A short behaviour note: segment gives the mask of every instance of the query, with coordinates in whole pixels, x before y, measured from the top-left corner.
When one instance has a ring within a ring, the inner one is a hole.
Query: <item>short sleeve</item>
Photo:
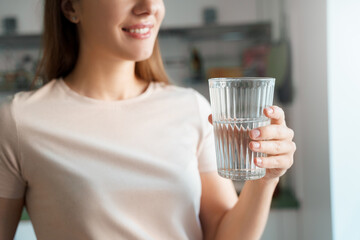
[[[199,93],[195,91],[196,99],[199,112],[201,128],[200,130],[201,132],[198,146],[197,150],[198,164],[199,172],[204,172],[217,171],[216,160],[215,144],[214,137],[214,132],[212,124],[209,124],[208,117],[211,113],[211,108],[209,103],[207,99]]]
[[[13,96],[11,96],[1,100],[0,105],[0,197],[5,198],[16,199],[24,197],[25,189],[26,185],[21,173],[21,169],[19,155],[19,151],[17,130],[15,120],[11,110]]]

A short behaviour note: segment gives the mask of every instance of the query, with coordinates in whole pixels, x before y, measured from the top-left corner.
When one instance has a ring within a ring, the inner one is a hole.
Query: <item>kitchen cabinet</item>
[[[256,22],[271,22],[272,28],[272,36],[274,41],[279,40],[280,34],[281,10],[282,0],[250,0],[252,1],[244,0],[198,0],[194,1],[190,0],[185,0],[179,1],[172,0],[168,1],[164,1],[166,8],[166,15],[163,23],[163,27],[179,27],[200,26],[204,24],[203,15],[204,8],[212,8],[216,9],[217,15],[217,19],[216,23],[220,25],[237,24],[244,24]]]
[[[195,1],[191,0],[185,0],[179,1],[171,0],[169,1],[164,1],[166,8],[166,15],[163,24],[164,27],[170,27],[199,26],[203,24],[203,10],[210,7],[217,9],[217,14],[218,24],[234,24],[247,23],[256,21],[257,14],[256,13],[257,5],[257,1],[239,0],[199,0]]]

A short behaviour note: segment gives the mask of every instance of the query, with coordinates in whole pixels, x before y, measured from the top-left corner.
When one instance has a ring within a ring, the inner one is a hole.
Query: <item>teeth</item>
[[[140,29],[130,29],[129,32],[133,33],[144,34],[148,32],[149,32],[150,29],[148,28],[142,28]]]

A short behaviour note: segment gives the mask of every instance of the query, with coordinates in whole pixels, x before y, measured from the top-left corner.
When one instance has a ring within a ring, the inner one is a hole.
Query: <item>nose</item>
[[[161,1],[157,0],[138,0],[137,3],[133,9],[133,13],[136,15],[155,15],[161,5]]]

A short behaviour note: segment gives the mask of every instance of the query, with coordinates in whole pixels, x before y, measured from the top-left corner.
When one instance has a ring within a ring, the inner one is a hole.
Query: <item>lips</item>
[[[139,24],[135,24],[130,26],[123,27],[122,30],[128,35],[135,38],[142,39],[150,37],[151,33],[151,29],[152,29],[154,25],[149,23],[143,23]]]

